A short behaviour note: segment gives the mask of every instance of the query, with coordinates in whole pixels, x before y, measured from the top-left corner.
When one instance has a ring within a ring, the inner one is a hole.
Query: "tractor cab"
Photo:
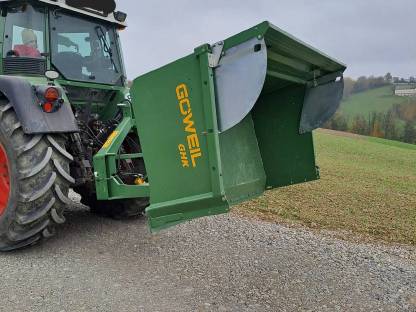
[[[81,1],[87,3],[91,7],[84,7],[80,5],[80,1],[46,1],[2,1],[1,4],[4,27],[2,55],[3,64],[2,73],[8,75],[43,76],[47,70],[57,71],[61,80],[123,86],[125,81],[125,74],[117,30],[125,27],[126,14],[119,12],[108,12],[112,7],[104,4],[109,1],[100,1],[97,5],[96,1]]]

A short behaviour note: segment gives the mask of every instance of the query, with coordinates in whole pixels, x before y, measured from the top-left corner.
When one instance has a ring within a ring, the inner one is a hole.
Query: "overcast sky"
[[[257,0],[253,1],[243,0],[212,0],[208,1],[194,0],[155,0],[149,1],[127,0],[118,0],[118,9],[128,13],[128,27],[121,35],[129,80],[191,53],[194,48],[204,43],[215,43],[261,22],[267,20],[290,33],[348,65],[347,76],[357,77],[361,75],[383,75],[389,71],[395,76],[408,77],[416,74],[416,0]]]

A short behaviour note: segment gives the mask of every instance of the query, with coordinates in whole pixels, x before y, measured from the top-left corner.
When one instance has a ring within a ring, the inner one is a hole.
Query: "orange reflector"
[[[45,90],[44,98],[48,101],[46,102],[54,102],[58,100],[59,98],[59,92],[56,88],[52,87],[51,87]]]
[[[135,179],[135,185],[141,185],[145,184],[145,180],[139,177]]]
[[[49,102],[44,102],[46,103],[42,104],[42,108],[44,112],[49,113],[51,113],[52,112],[54,107],[53,103]]]

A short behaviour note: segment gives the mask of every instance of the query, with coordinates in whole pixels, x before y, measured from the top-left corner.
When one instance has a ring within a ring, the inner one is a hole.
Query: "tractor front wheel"
[[[9,251],[29,246],[53,235],[55,226],[64,223],[65,219],[63,215],[64,209],[70,202],[68,198],[69,187],[74,181],[69,172],[69,165],[73,158],[64,148],[65,138],[59,135],[31,135],[25,134],[12,106],[4,97],[0,102],[0,251]]]

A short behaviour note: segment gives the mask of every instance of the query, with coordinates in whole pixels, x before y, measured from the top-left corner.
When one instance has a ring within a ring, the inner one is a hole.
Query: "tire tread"
[[[5,137],[6,142],[9,142],[16,155],[16,172],[13,173],[17,182],[16,189],[17,196],[16,203],[7,208],[14,209],[13,213],[8,213],[8,218],[0,217],[0,251],[10,251],[30,246],[52,236],[55,232],[55,227],[65,222],[64,209],[71,202],[67,195],[70,187],[74,182],[69,170],[69,165],[73,160],[73,156],[67,152],[63,144],[65,136],[52,134],[46,135],[39,134],[33,135],[25,134],[14,110],[12,105],[4,98],[0,98],[0,128]]]

